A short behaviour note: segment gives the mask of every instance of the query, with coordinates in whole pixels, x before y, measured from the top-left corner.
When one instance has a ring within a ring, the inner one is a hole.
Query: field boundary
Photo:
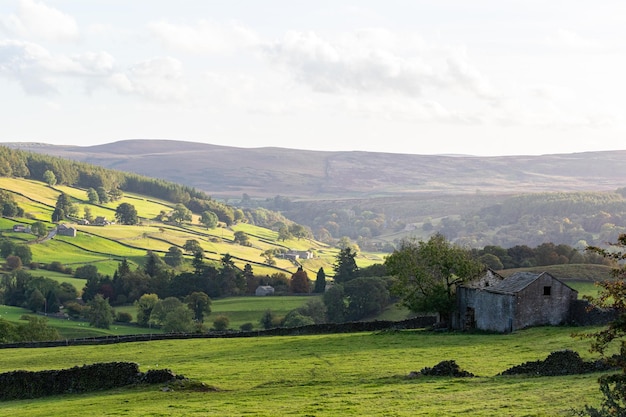
[[[226,331],[220,332],[214,331],[206,333],[178,333],[156,334],[145,334],[97,337],[51,341],[31,342],[21,342],[0,344],[0,349],[19,348],[36,348],[93,345],[98,345],[124,343],[166,340],[212,338],[231,338],[273,336],[290,336],[366,332],[386,330],[417,329],[427,328],[435,324],[436,318],[432,316],[422,316],[400,321],[380,321],[362,322],[330,323],[287,328],[276,328],[264,330],[246,331]]]

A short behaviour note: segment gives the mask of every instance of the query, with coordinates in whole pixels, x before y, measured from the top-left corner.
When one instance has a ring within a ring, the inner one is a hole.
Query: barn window
[[[550,296],[551,294],[551,286],[544,286],[543,289],[543,295],[546,296]]]

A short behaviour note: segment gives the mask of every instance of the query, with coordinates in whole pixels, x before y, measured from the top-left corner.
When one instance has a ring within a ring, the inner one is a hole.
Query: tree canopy
[[[455,301],[455,289],[458,284],[468,281],[478,276],[484,269],[483,265],[472,258],[470,251],[451,243],[442,235],[436,234],[427,241],[404,240],[398,249],[388,256],[385,263],[388,272],[397,278],[392,291],[401,298],[404,305],[412,311],[417,312],[438,312],[442,320],[448,320],[449,313],[454,309]]]

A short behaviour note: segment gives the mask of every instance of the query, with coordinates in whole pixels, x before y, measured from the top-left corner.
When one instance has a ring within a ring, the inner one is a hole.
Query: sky
[[[626,149],[626,1],[471,0],[315,0],[214,1],[201,0],[0,0],[0,142],[33,142],[87,146],[129,139],[171,139],[240,147],[275,147],[330,151],[364,151],[416,154],[531,155]]]

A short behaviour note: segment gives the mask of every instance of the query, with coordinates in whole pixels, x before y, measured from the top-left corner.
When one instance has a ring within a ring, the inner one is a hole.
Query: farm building
[[[12,226],[14,227],[12,228],[13,232],[19,232],[26,233],[30,233],[31,231],[30,227],[23,224],[17,224]]]
[[[578,295],[576,291],[546,272],[541,273],[521,272],[516,273],[507,278],[503,278],[493,271],[489,271],[484,276],[477,280],[458,287],[457,292],[457,315],[454,319],[454,326],[463,329],[476,329],[501,332],[509,332],[531,326],[544,325],[558,325],[571,321],[572,307]]]
[[[258,286],[255,292],[256,297],[257,296],[262,296],[273,295],[275,290],[272,286]]]
[[[62,236],[76,237],[76,228],[62,224],[58,226],[57,227],[57,233]]]

